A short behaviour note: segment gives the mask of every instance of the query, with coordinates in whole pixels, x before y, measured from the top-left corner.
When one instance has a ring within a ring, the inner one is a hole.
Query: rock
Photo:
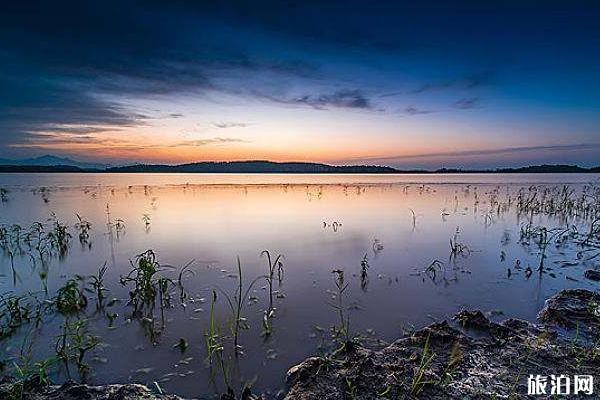
[[[590,270],[586,270],[584,275],[587,279],[595,281],[600,281],[600,271],[591,269]]]
[[[582,357],[578,366],[573,363],[572,342],[557,333],[554,328],[557,324],[573,326],[578,323],[598,321],[590,304],[597,300],[599,293],[583,290],[566,290],[548,300],[539,317],[546,323],[539,325],[516,319],[509,319],[501,323],[492,322],[480,311],[461,311],[454,318],[457,322],[457,329],[445,321],[433,324],[400,339],[380,350],[371,350],[358,346],[350,353],[327,358],[311,357],[288,372],[289,390],[284,400],[332,400],[425,399],[429,400],[510,398],[529,399],[527,395],[527,377],[529,373],[549,376],[558,372],[566,375],[585,374],[600,375],[600,364],[591,357]],[[572,399],[584,399],[584,396],[571,396]]]
[[[22,398],[30,400],[137,400],[182,400],[178,396],[172,395],[161,395],[154,393],[147,387],[139,384],[117,384],[113,385],[93,386],[72,382],[68,382],[60,386],[52,386],[46,387],[38,383],[26,382],[22,382],[12,379],[6,378],[0,384],[0,398],[5,399],[12,399],[13,394],[20,392],[20,387],[24,387],[25,391]],[[20,399],[19,396],[14,399]]]
[[[556,325],[569,328],[575,328],[579,326],[581,330],[596,330],[600,329],[600,293],[582,289],[567,289],[560,292],[546,301],[544,306],[538,316],[541,321],[547,324]]]

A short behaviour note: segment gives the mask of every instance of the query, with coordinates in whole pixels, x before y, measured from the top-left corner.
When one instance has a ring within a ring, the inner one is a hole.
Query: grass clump
[[[77,313],[85,309],[88,303],[87,298],[82,287],[83,278],[78,276],[68,280],[63,287],[62,287],[57,291],[57,295],[54,301],[59,312],[65,315]]]
[[[419,365],[415,367],[413,376],[411,384],[411,395],[418,396],[422,391],[426,385],[435,383],[435,381],[429,380],[426,377],[426,373],[433,361],[435,354],[430,351],[430,333],[425,342],[421,355]]]
[[[84,382],[89,372],[90,368],[85,361],[85,357],[88,352],[96,347],[100,344],[100,339],[96,336],[89,334],[87,330],[87,322],[84,318],[73,321],[66,319],[61,329],[61,333],[57,338],[55,349],[56,357],[62,362],[70,378],[70,365],[74,364],[77,368],[80,377]]]

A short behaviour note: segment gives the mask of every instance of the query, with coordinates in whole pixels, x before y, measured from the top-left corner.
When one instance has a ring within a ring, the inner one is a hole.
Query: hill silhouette
[[[304,173],[309,174],[332,173],[338,174],[349,173],[389,174],[394,173],[417,173],[422,174],[439,173],[443,174],[478,173],[600,173],[600,166],[588,168],[571,165],[539,165],[514,168],[480,169],[451,169],[445,168],[434,170],[402,170],[385,166],[363,165],[345,165],[337,166],[320,163],[300,162],[278,162],[259,160],[220,162],[199,162],[176,165],[156,164],[138,164],[115,167],[102,167],[78,162],[68,159],[52,158],[44,157],[44,161],[58,162],[54,165],[43,165],[39,162],[29,165],[23,164],[27,160],[22,160],[17,164],[9,164],[10,160],[0,160],[0,172],[7,173],[15,172],[32,173],[55,172],[76,172],[83,173],[87,172],[104,173],[280,173],[284,174],[293,173]]]

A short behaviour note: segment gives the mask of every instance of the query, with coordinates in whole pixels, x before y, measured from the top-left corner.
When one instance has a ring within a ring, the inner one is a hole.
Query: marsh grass
[[[274,297],[274,286],[275,274],[277,274],[277,279],[280,287],[282,283],[284,269],[282,260],[283,256],[280,254],[272,261],[271,253],[267,250],[261,251],[261,256],[265,256],[268,263],[268,272],[264,277],[268,285],[269,299],[268,307],[263,314],[263,336],[268,337],[273,331],[272,320],[275,316]]]
[[[184,279],[188,276],[195,276],[195,270],[191,269],[195,261],[196,260],[192,260],[180,268],[177,279],[177,287],[179,288],[180,298],[181,303],[185,305],[185,301],[188,297],[188,294],[185,288]]]
[[[137,255],[134,260],[129,260],[132,268],[128,275],[120,277],[120,281],[121,285],[129,287],[133,286],[129,291],[129,299],[128,304],[133,306],[133,311],[132,316],[139,320],[147,335],[155,346],[160,336],[166,325],[166,322],[164,313],[165,309],[171,307],[171,290],[177,286],[175,282],[164,274],[165,270],[160,264],[154,251],[150,249]],[[160,326],[157,327],[154,311],[158,304],[160,315]]]
[[[457,227],[453,236],[450,240],[450,259],[456,259],[457,255],[467,256],[471,254],[471,249],[464,243],[460,241],[460,229]]]
[[[219,332],[219,328],[216,319],[215,311],[215,307],[217,300],[217,292],[213,289],[212,293],[208,328],[205,334],[205,342],[207,353],[207,358],[211,364],[214,358],[221,355],[224,349],[222,342],[222,338]]]
[[[91,249],[90,235],[90,231],[92,226],[91,223],[83,218],[78,214],[76,214],[77,221],[74,227],[78,233],[78,237],[81,245],[86,247],[86,245]]]
[[[8,202],[8,193],[9,193],[8,189],[2,188],[0,188],[0,202],[4,203]]]
[[[48,237],[53,246],[58,252],[59,258],[63,259],[66,255],[68,251],[68,248],[71,237],[71,235],[68,231],[67,225],[62,223],[56,216],[55,214],[52,214],[51,220],[52,224],[52,230],[48,233]]]
[[[60,313],[65,315],[77,313],[85,309],[88,303],[87,297],[85,295],[83,285],[85,282],[83,278],[79,276],[77,276],[68,280],[62,287],[58,289],[56,297],[54,301],[57,309]]]
[[[33,312],[33,308],[26,296],[20,296],[5,294],[0,296],[0,340],[1,340],[10,336],[21,326],[31,320]]]
[[[369,281],[368,272],[370,268],[370,266],[367,253],[365,253],[360,263],[361,270],[360,273],[360,286],[362,291],[366,292],[368,287]]]
[[[104,305],[105,294],[108,290],[105,285],[105,275],[107,271],[107,266],[106,261],[103,266],[99,268],[98,273],[89,277],[90,280],[89,285],[90,286],[87,290],[95,294],[97,302],[96,301],[96,306],[98,310],[102,309]]]
[[[231,313],[230,322],[230,330],[233,337],[234,353],[236,356],[243,353],[243,348],[239,343],[239,338],[241,330],[247,330],[249,327],[247,320],[243,315],[243,311],[250,292],[258,280],[265,278],[261,276],[255,278],[245,289],[244,287],[242,270],[240,258],[237,256],[237,268],[238,272],[237,277],[237,285],[233,297],[225,291],[219,288],[219,289],[226,299]]]
[[[419,365],[415,367],[411,384],[411,395],[418,396],[423,390],[427,385],[436,383],[435,381],[426,379],[426,374],[435,357],[435,353],[430,352],[430,334],[428,334],[427,338],[424,344],[423,350],[421,352],[420,360]]]
[[[100,344],[100,339],[96,336],[89,334],[87,330],[87,320],[83,319],[78,319],[71,322],[67,317],[61,328],[61,332],[58,336],[55,345],[55,350],[56,356],[64,365],[68,377],[70,377],[70,370],[69,366],[72,364],[76,365],[81,380],[85,381],[90,369],[85,360],[86,354]]]
[[[333,296],[333,301],[329,305],[336,311],[338,318],[338,323],[332,327],[332,334],[334,341],[341,345],[334,353],[338,353],[347,347],[351,341],[350,332],[350,320],[347,307],[345,303],[345,293],[348,287],[348,284],[345,280],[344,271],[340,269],[336,269],[331,272],[334,276],[334,282],[336,290]]]

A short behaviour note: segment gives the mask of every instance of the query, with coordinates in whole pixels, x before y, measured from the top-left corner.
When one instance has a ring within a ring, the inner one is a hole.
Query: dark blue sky
[[[260,159],[382,163],[405,167],[485,167],[543,163],[600,164],[600,3],[596,1],[548,2],[461,2],[439,1],[409,2],[184,2],[57,2],[4,4],[0,20],[0,157],[20,157],[52,153],[90,160],[173,162],[218,159]]]

